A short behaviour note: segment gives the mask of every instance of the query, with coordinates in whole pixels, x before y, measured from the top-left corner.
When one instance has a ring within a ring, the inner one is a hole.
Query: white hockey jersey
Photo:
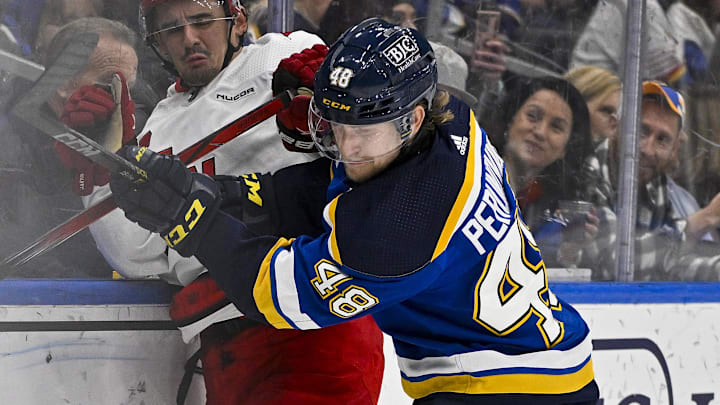
[[[299,31],[287,35],[271,33],[262,37],[254,44],[243,47],[239,54],[214,80],[194,94],[190,92],[179,92],[173,85],[169,88],[167,97],[156,106],[139,136],[142,141],[149,141],[150,150],[177,153],[195,142],[272,98],[271,83],[273,73],[282,59],[323,41],[315,35]],[[168,247],[159,235],[151,233],[126,219],[121,210],[116,210],[92,225],[90,229],[99,249],[111,266],[123,276],[130,278],[157,276],[171,283],[187,285],[206,269],[194,258],[184,258]],[[317,155],[289,152],[283,147],[275,120],[271,118],[195,162],[194,166],[200,173],[236,175],[253,172],[274,172],[283,167],[315,159]],[[106,196],[110,189],[106,185],[84,199],[86,205],[93,204]]]

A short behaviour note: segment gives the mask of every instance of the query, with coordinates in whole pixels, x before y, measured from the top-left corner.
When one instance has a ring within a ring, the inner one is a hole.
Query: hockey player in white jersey
[[[200,334],[202,366],[209,404],[310,404],[327,403],[372,404],[377,403],[383,370],[382,335],[370,316],[334,329],[307,332],[278,330],[245,318],[223,294],[196,259],[181,257],[159,237],[129,221],[118,210],[90,227],[101,253],[115,269],[127,278],[157,276],[169,282],[186,286],[174,299],[170,312],[187,341]],[[304,32],[265,35],[252,45],[242,46],[247,27],[246,12],[240,1],[142,0],[141,17],[147,41],[168,68],[178,74],[177,83],[169,88],[167,97],[156,106],[139,136],[139,144],[166,153],[178,152],[270,99],[274,72],[283,58],[291,57],[297,63],[286,65],[302,68],[319,65],[327,49],[318,37]],[[307,162],[317,158],[316,154],[294,153],[284,149],[275,120],[268,120],[203,157],[190,169],[210,175],[235,175],[255,171],[272,172],[292,164]],[[107,195],[107,189],[95,192],[86,202],[90,204]],[[284,77],[298,75],[298,71],[284,71]],[[283,128],[290,134],[294,128]]]
[[[309,128],[318,149],[329,159],[288,167],[273,174],[254,174],[238,178],[239,197],[230,208],[216,180],[185,169],[176,158],[134,146],[120,152],[148,171],[149,184],[137,186],[115,174],[111,179],[113,195],[127,217],[164,236],[167,244],[184,256],[196,255],[232,300],[248,316],[280,329],[303,330],[331,327],[372,314],[382,330],[393,337],[405,392],[419,405],[495,404],[550,405],[594,405],[599,397],[594,377],[589,329],[576,310],[550,292],[541,253],[528,227],[524,224],[502,160],[467,105],[443,92],[436,92],[437,68],[431,45],[416,31],[373,18],[351,28],[333,45],[315,77],[315,93],[309,107]],[[256,235],[237,211],[256,210],[256,198],[263,198],[263,209],[271,216],[299,218],[323,208],[324,232],[290,239]],[[245,179],[252,179],[254,188],[247,187]]]

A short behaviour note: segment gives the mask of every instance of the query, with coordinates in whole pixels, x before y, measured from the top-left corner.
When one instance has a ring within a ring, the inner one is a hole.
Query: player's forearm
[[[437,266],[390,280],[386,277],[357,272],[336,262],[328,251],[330,232],[315,238],[302,236],[292,240],[270,237],[256,237],[241,223],[221,211],[214,219],[196,254],[231,301],[248,317],[281,329],[312,329],[329,326],[351,320],[386,309],[415,295],[427,286],[427,280],[435,279],[443,267]]]
[[[275,190],[275,213],[278,226],[278,236],[289,238],[304,235],[318,236],[324,232],[322,215],[326,202],[326,194],[330,181],[330,161],[326,159],[318,159],[311,162],[291,166],[280,170],[272,176]]]
[[[269,282],[271,276],[268,271],[270,266],[268,257],[272,255],[273,248],[280,238],[269,236],[257,237],[241,222],[230,215],[222,211],[217,214],[200,244],[195,256],[207,269],[220,287],[241,312],[250,318],[265,323],[270,323],[259,310],[255,303],[254,290],[260,276]]]

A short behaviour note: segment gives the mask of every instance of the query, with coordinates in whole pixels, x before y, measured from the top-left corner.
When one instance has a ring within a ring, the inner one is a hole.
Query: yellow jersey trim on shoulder
[[[455,203],[451,210],[434,251],[431,260],[435,260],[446,248],[461,218],[461,215],[471,193],[474,182],[476,147],[476,127],[474,114],[471,109],[469,120],[469,141],[468,150],[464,180]]]
[[[411,382],[402,378],[402,385],[404,390],[411,398],[418,399],[437,392],[448,392],[466,394],[564,394],[578,391],[594,379],[593,363],[591,358],[583,367],[576,372],[564,375],[522,373],[524,374],[509,374],[478,377],[467,375],[441,376],[431,378],[421,382]]]
[[[326,219],[331,227],[331,233],[328,240],[328,248],[329,252],[337,264],[342,265],[337,239],[336,230],[336,223],[335,218],[336,212],[339,196],[338,196],[329,203],[326,208]]]
[[[273,327],[280,329],[294,329],[280,313],[279,309],[275,305],[273,298],[271,264],[274,254],[280,249],[291,245],[293,240],[289,240],[284,238],[280,238],[264,258],[257,276],[253,291],[254,300],[259,310]]]

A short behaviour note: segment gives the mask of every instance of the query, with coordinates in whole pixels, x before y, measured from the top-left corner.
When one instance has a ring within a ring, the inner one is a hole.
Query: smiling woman
[[[586,103],[576,88],[565,80],[554,78],[536,78],[519,83],[510,90],[500,106],[499,122],[489,125],[504,136],[497,143],[501,154],[506,161],[508,177],[517,197],[523,217],[534,232],[543,250],[543,257],[549,266],[564,266],[577,265],[579,248],[565,245],[564,239],[569,239],[571,226],[566,218],[558,217],[559,200],[576,200],[582,185],[586,180],[583,175],[583,163],[592,152],[588,111]],[[593,235],[595,218],[591,214],[590,225],[585,225],[580,221],[578,233],[587,238]],[[572,250],[574,254],[569,254],[566,250]],[[568,233],[558,231],[568,229]]]
[[[565,80],[553,78],[538,78],[525,81],[512,88],[501,104],[499,117],[502,125],[493,127],[500,129],[504,135],[498,146],[501,153],[507,161],[510,180],[520,199],[529,198],[526,194],[534,183],[542,183],[545,188],[551,187],[564,195],[574,192],[578,184],[576,174],[581,168],[585,157],[591,153],[592,148],[590,140],[589,115],[585,102],[575,87]]]

